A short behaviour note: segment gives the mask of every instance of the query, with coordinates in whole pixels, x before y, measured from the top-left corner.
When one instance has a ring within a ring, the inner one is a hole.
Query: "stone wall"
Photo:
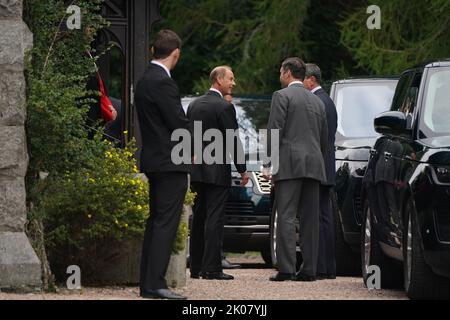
[[[28,161],[24,123],[26,118],[25,99],[24,59],[26,51],[32,48],[32,35],[27,26],[22,20],[22,0],[0,0],[0,290],[27,290],[41,288],[41,272],[40,263],[29,242],[24,232],[24,227],[26,220],[26,195],[24,178],[26,173]]]

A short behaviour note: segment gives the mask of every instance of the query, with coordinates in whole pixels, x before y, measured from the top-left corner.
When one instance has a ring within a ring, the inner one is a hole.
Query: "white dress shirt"
[[[155,65],[157,65],[161,67],[165,70],[169,77],[171,77],[171,74],[169,69],[163,64],[155,60],[152,60],[151,63]]]
[[[295,84],[298,84],[303,85],[302,81],[295,81],[291,82],[288,86],[289,87]]]
[[[211,91],[218,93],[223,99],[223,94],[218,90],[214,88],[210,88],[210,92]]]
[[[317,87],[311,90],[311,94],[312,92],[313,94],[317,91],[323,88],[320,86]]]

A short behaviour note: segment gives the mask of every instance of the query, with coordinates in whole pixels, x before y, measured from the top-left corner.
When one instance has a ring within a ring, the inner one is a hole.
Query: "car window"
[[[378,81],[371,83],[353,83],[338,85],[336,88],[337,92],[335,102],[338,115],[338,135],[348,138],[355,138],[376,137],[378,134],[374,131],[373,120],[379,114],[389,110],[395,90],[397,82],[395,79],[388,81]]]
[[[406,116],[407,122],[407,128],[412,129],[413,123],[413,117],[414,111],[417,105],[417,101],[421,82],[422,78],[422,72],[414,74],[412,81],[406,92],[405,98],[401,106],[399,111],[403,112]]]
[[[446,135],[450,135],[450,68],[435,68],[430,71],[425,91],[424,104],[420,128],[423,134],[427,137],[433,137]]]
[[[400,111],[404,110],[404,103],[409,92],[407,91],[409,90],[412,79],[413,73],[409,72],[402,75],[397,86],[393,102],[392,103],[391,111]]]
[[[258,147],[261,148],[258,144],[258,138],[259,130],[266,129],[270,113],[271,101],[269,97],[255,97],[251,98],[245,97],[234,97],[233,102],[236,112],[241,140],[243,142],[246,153],[257,153]],[[198,97],[184,97],[182,100],[183,109],[187,112],[188,105]]]

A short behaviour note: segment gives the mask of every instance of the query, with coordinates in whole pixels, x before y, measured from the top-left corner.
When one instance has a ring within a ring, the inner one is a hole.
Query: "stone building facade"
[[[26,222],[26,202],[25,179],[28,161],[25,130],[26,110],[26,103],[24,69],[24,61],[26,52],[32,47],[32,35],[22,18],[22,0],[0,0],[0,290],[33,290],[41,288],[41,265],[24,232],[24,226]]]

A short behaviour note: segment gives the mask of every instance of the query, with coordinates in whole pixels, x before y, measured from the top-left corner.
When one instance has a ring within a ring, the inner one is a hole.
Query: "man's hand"
[[[243,172],[245,173],[241,173],[241,179],[242,177],[241,186],[245,187],[243,186],[246,186],[248,184],[250,176],[249,176],[248,172]]]
[[[262,177],[267,180],[270,181],[272,180],[272,174],[270,169],[268,168],[263,168],[265,167],[261,168]]]
[[[115,108],[111,105],[110,104],[110,109],[112,113],[112,117],[113,117],[111,121],[115,121],[117,118],[118,114]]]

